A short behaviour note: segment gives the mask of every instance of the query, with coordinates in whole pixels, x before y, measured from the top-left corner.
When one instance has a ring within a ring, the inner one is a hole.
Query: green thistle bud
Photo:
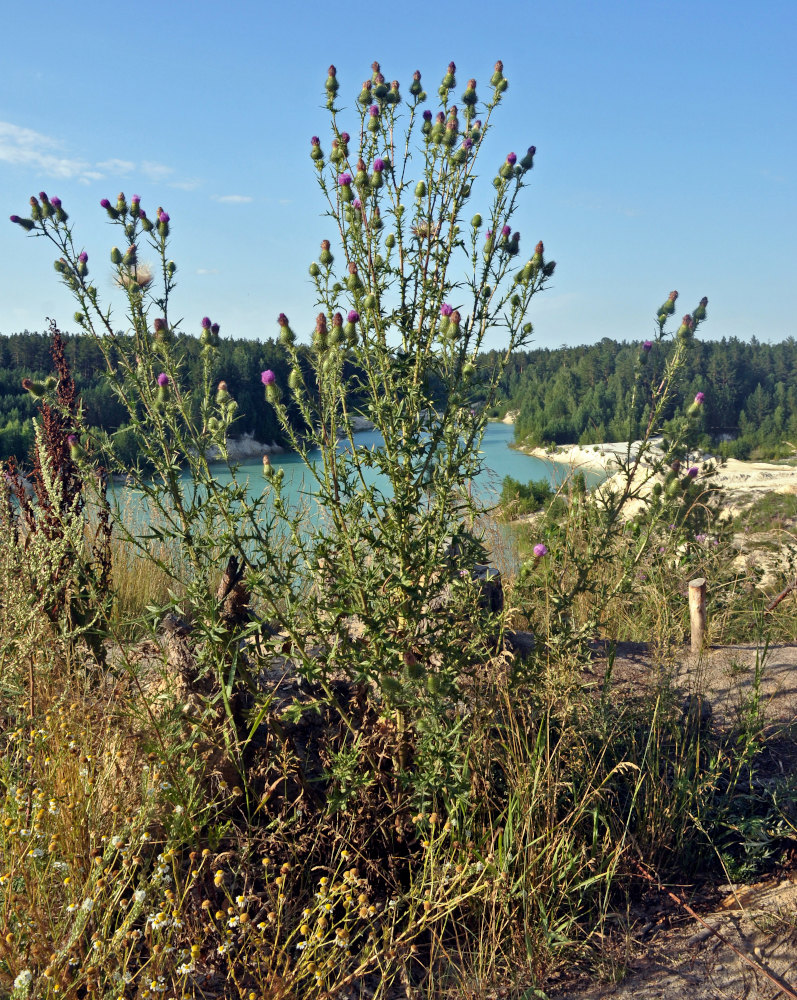
[[[31,211],[30,216],[33,221],[40,221],[42,218],[42,211],[39,203],[35,196],[31,196],[30,201]]]
[[[493,87],[497,86],[503,78],[503,62],[499,60],[495,65],[494,72],[491,78],[490,82]]]
[[[238,408],[238,404],[235,400],[231,398],[227,402],[225,409],[225,414],[227,421],[232,421]]]
[[[356,323],[350,322],[345,323],[343,328],[346,339],[349,346],[352,347],[356,346],[358,338]]]
[[[476,79],[470,79],[462,96],[462,103],[468,107],[472,107],[477,103],[476,84]]]
[[[118,214],[124,216],[127,212],[127,205],[124,194],[120,193],[117,201],[116,210]]]
[[[70,457],[73,462],[78,463],[86,458],[86,452],[81,446],[77,436],[75,433],[68,435],[67,440],[69,444],[70,452]]]
[[[530,336],[533,332],[533,326],[531,322],[528,322],[522,326],[522,331],[525,336]]]
[[[84,313],[80,311],[76,311],[74,314],[74,321],[81,326],[85,324],[86,317]]]
[[[467,362],[463,365],[462,372],[463,377],[468,379],[472,377],[475,373],[475,365],[471,362]]]
[[[112,247],[110,255],[111,262],[115,265],[120,265],[122,262],[122,255],[120,251],[117,247]]]
[[[137,264],[137,249],[135,245],[131,245],[124,254],[122,261],[125,266],[132,267]]]
[[[324,240],[321,244],[321,251],[319,257],[319,261],[324,267],[328,267],[333,263],[334,257],[330,250],[330,241]]]
[[[505,77],[497,84],[496,89],[497,93],[501,94],[505,93],[508,88],[508,81]]]
[[[339,88],[339,83],[336,78],[336,69],[334,65],[329,67],[328,77],[325,82],[325,88],[328,93],[333,95],[336,94]]]
[[[320,275],[320,268],[316,262],[312,262],[309,267],[309,273],[311,277],[316,278]]]
[[[279,403],[281,396],[279,388],[275,382],[265,386],[265,395],[268,402],[272,405],[276,405]]]
[[[418,200],[424,198],[427,194],[427,187],[425,182],[422,180],[416,184],[415,191],[415,196]]]
[[[693,312],[692,317],[695,323],[696,324],[706,319],[708,301],[707,297],[703,297],[699,304]]]
[[[213,342],[213,336],[210,330],[203,328],[199,339],[202,347],[211,347]]]
[[[167,263],[167,271],[170,276],[173,276],[176,272],[177,266],[173,260],[169,260]]]
[[[215,397],[215,402],[220,405],[230,399],[227,382],[223,380],[218,383],[217,391]]]
[[[376,306],[377,302],[375,295],[373,293],[369,293],[363,300],[363,304],[365,308],[373,310]]]
[[[143,230],[148,233],[153,230],[153,224],[142,212],[140,219],[141,225]]]
[[[286,346],[290,346],[295,343],[296,337],[290,326],[286,325],[281,328],[279,337],[281,342]]]
[[[555,270],[556,266],[556,261],[549,261],[544,264],[543,270],[543,274],[546,278],[550,278],[553,274]]]
[[[430,694],[435,695],[439,693],[441,685],[439,674],[435,673],[431,673],[427,675],[426,684],[427,689]]]
[[[385,245],[387,249],[392,249],[395,245],[396,241],[395,237],[393,233],[388,233],[385,238]]]
[[[421,94],[422,88],[420,71],[416,70],[413,76],[412,84],[410,84],[409,91],[412,96],[417,98]]]
[[[54,262],[54,269],[59,273],[64,273],[67,266],[66,262],[64,258],[60,258]]]
[[[288,379],[289,388],[295,392],[299,391],[304,385],[300,370],[297,368],[293,368],[290,373]]]
[[[274,472],[274,468],[272,464],[268,455],[264,454],[262,459],[263,467],[263,473],[264,477],[268,479],[272,478]]]
[[[222,426],[219,420],[215,417],[210,417],[207,422],[208,429],[214,435],[218,433]]]
[[[356,265],[352,264],[349,267],[349,274],[346,280],[346,287],[353,292],[361,290],[363,288],[363,284],[357,272]]]
[[[379,683],[383,693],[389,698],[398,697],[402,691],[402,687],[399,681],[390,675],[386,674],[382,674],[379,679]]]
[[[23,389],[30,393],[35,398],[41,398],[44,394],[46,390],[46,385],[28,378],[23,378],[21,384]]]

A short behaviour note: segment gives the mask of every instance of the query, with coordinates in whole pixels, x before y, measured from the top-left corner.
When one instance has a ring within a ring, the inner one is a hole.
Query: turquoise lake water
[[[522,483],[534,480],[547,480],[554,484],[560,483],[569,471],[565,465],[532,457],[509,447],[514,440],[514,429],[512,425],[493,422],[487,424],[482,446],[485,468],[476,484],[487,502],[499,494],[504,477],[511,476]],[[291,499],[299,500],[301,495],[312,492],[312,480],[301,458],[295,452],[270,456],[273,467],[283,469],[285,474],[284,487]],[[262,461],[259,459],[241,462],[238,473],[239,482],[248,480],[252,494],[259,495],[263,487]],[[378,446],[381,439],[377,432],[363,432],[356,435],[356,444],[366,446]],[[220,463],[215,467],[219,483],[228,482],[230,477],[226,467]],[[602,477],[596,474],[587,474],[587,486],[594,486]]]

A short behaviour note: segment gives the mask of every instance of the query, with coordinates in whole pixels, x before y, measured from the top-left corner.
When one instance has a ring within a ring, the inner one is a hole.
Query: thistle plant
[[[389,85],[375,62],[353,109],[339,106],[336,68],[330,66],[326,83],[329,124],[328,143],[313,135],[310,150],[328,220],[327,236],[309,269],[319,310],[309,352],[300,346],[285,314],[279,316],[280,336],[292,365],[287,386],[265,384],[286,435],[314,473],[322,516],[307,535],[293,537],[316,581],[308,609],[330,652],[325,664],[305,664],[310,674],[338,668],[354,679],[376,681],[388,703],[399,705],[455,693],[458,679],[485,655],[484,640],[491,628],[462,629],[473,617],[472,566],[485,555],[473,525],[480,508],[469,487],[481,468],[479,446],[503,364],[531,336],[528,305],[554,272],[540,241],[527,261],[520,260],[520,235],[509,226],[534,163],[534,146],[523,156],[489,154],[485,140],[508,84],[499,61],[481,104],[474,79],[468,81],[457,107],[456,65],[450,63],[439,86],[437,111],[428,110],[420,72],[414,73],[406,102],[396,81]],[[504,330],[504,355],[493,370],[483,370],[477,361],[489,331]],[[494,190],[483,212],[468,218],[478,173],[486,158]],[[368,419],[384,442],[378,449],[357,444],[358,418]],[[288,402],[302,415],[299,428],[291,419]],[[432,613],[444,594],[445,614]],[[322,459],[314,466],[309,455],[318,448]]]
[[[109,255],[115,278],[126,299],[127,332],[120,336],[90,277],[88,253],[77,244],[62,202],[43,193],[31,199],[30,219],[11,218],[31,236],[44,237],[57,246],[56,271],[78,300],[75,322],[96,336],[106,356],[111,384],[125,406],[147,468],[130,468],[115,457],[113,439],[96,439],[81,460],[98,453],[133,481],[157,519],[130,538],[144,549],[153,538],[170,537],[181,552],[176,565],[163,567],[179,584],[179,606],[191,619],[196,670],[211,706],[225,711],[232,754],[243,771],[243,748],[254,732],[242,715],[242,685],[257,700],[257,659],[288,651],[289,661],[329,697],[335,676],[366,683],[407,736],[397,763],[402,770],[411,758],[413,720],[458,698],[462,680],[494,650],[500,630],[494,614],[473,615],[481,596],[471,572],[485,551],[474,526],[480,507],[470,487],[481,466],[479,445],[502,371],[511,353],[529,341],[529,303],[554,273],[540,241],[525,262],[520,255],[520,236],[510,225],[534,163],[535,147],[521,155],[488,153],[486,140],[508,83],[497,62],[482,103],[471,78],[456,105],[456,66],[450,62],[438,90],[437,108],[431,112],[417,71],[403,99],[398,81],[387,85],[377,62],[352,108],[339,107],[337,72],[330,66],[325,88],[330,119],[328,157],[319,138],[312,137],[310,155],[327,209],[328,233],[310,270],[319,311],[310,347],[300,346],[285,315],[279,315],[280,337],[288,358],[288,381],[267,369],[261,382],[288,438],[315,479],[315,510],[308,522],[286,499],[279,470],[264,462],[264,491],[253,500],[233,472],[231,485],[220,486],[208,461],[214,447],[224,458],[237,407],[217,366],[218,325],[205,317],[199,330],[204,365],[199,385],[186,385],[180,334],[169,313],[177,268],[168,256],[171,216],[160,207],[150,219],[137,196],[100,203],[121,236]],[[493,369],[481,368],[478,358],[489,332],[504,331],[504,352]],[[479,213],[468,217],[483,160],[494,187]],[[379,448],[364,447],[354,437],[359,417],[371,421],[383,438]],[[155,256],[156,266],[143,263],[146,248]],[[249,613],[255,601],[266,621]]]
[[[658,442],[682,377],[686,356],[698,327],[706,319],[708,299],[704,297],[692,313],[685,315],[674,334],[666,329],[669,317],[674,313],[678,292],[674,290],[656,312],[655,339],[642,342],[638,356],[635,382],[629,409],[628,438],[625,454],[619,456],[617,472],[592,494],[573,487],[564,510],[557,504],[554,515],[541,522],[547,541],[535,546],[534,556],[521,567],[518,596],[524,608],[539,607],[546,620],[545,632],[551,645],[562,651],[579,649],[602,629],[613,600],[631,591],[642,563],[654,549],[672,561],[679,546],[692,547],[715,519],[718,492],[706,486],[715,470],[710,462],[698,467],[689,460],[699,432],[704,394],[698,391],[691,405],[668,421],[669,436]],[[661,545],[661,528],[667,526],[667,545]],[[541,591],[545,602],[537,600]]]

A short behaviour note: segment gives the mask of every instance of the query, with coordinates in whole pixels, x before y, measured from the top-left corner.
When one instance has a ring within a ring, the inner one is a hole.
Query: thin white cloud
[[[0,121],[0,162],[34,171],[55,178],[76,180],[83,184],[89,184],[96,181],[139,173],[154,183],[165,183],[171,187],[189,191],[198,188],[203,182],[197,178],[175,179],[175,169],[159,162],[146,160],[139,163],[121,158],[113,157],[97,162],[91,162],[81,158],[65,155],[65,145],[61,140],[9,122]]]
[[[0,122],[0,161],[16,166],[36,169],[47,175],[64,179],[82,178],[91,165],[84,160],[58,155],[62,144],[56,140],[30,129],[20,127],[8,122]]]
[[[96,164],[97,169],[104,172],[116,174],[127,174],[132,172],[135,168],[135,163],[131,161],[112,158]]]
[[[218,269],[212,268],[198,268],[195,273],[198,275],[213,275],[219,273]]]
[[[154,161],[143,161],[140,165],[141,172],[149,179],[155,182],[165,180],[174,172],[173,168]]]
[[[217,201],[224,204],[247,204],[252,202],[253,200],[252,196],[233,194],[231,195],[213,196],[213,200]]]

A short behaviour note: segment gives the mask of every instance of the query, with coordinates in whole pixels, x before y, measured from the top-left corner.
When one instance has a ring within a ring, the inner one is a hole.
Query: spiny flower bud
[[[390,88],[385,98],[385,103],[395,105],[399,104],[401,100],[398,81],[395,80],[391,82]]]
[[[13,223],[18,225],[25,230],[29,232],[35,228],[34,222],[29,219],[24,219],[16,215],[11,215],[9,220]]]
[[[87,263],[88,259],[88,255],[84,250],[79,254],[76,271],[81,277],[85,277],[88,273],[88,268]]]
[[[166,238],[169,233],[169,226],[170,218],[169,214],[161,209],[158,209],[157,219],[158,217],[158,231],[162,238]]]
[[[134,243],[126,251],[123,258],[123,263],[129,267],[134,267],[137,263],[137,249]]]
[[[452,89],[455,85],[455,78],[456,66],[453,61],[448,64],[447,71],[443,77],[441,91],[444,87],[446,91]],[[445,92],[440,95],[445,97]]]
[[[323,152],[321,148],[319,136],[313,136],[311,139],[311,159],[318,162],[323,162]]]
[[[336,78],[336,68],[334,65],[330,65],[328,72],[328,76],[325,83],[325,89],[329,94],[333,95],[339,90],[339,83]]]
[[[148,233],[152,231],[153,227],[153,223],[151,221],[147,216],[145,211],[141,208],[139,215],[142,227],[143,230]]]
[[[340,196],[342,202],[351,202],[353,199],[353,195],[351,190],[352,178],[348,172],[344,172],[339,175],[338,180],[338,184]]]
[[[276,376],[273,370],[268,369],[261,372],[261,381],[264,386],[272,385],[276,380]]]
[[[427,187],[425,182],[422,180],[416,184],[415,191],[415,196],[417,199],[421,199],[425,197],[427,193]]]
[[[41,210],[43,218],[50,218],[54,213],[53,207],[46,193],[42,191],[39,195],[41,202]]]
[[[532,168],[533,166],[534,155],[536,154],[536,147],[532,145],[533,146],[528,147],[527,153],[521,158],[520,163],[521,168],[526,171]]]
[[[707,297],[703,297],[698,305],[692,314],[693,319],[696,324],[706,319],[706,309],[708,302]]]
[[[703,404],[705,400],[705,394],[700,390],[696,395],[694,399],[694,403],[699,406]]]
[[[334,259],[333,255],[330,250],[330,240],[323,240],[321,243],[321,252],[319,256],[319,260],[322,265],[327,267],[331,265]]]
[[[468,107],[472,107],[477,103],[476,84],[476,79],[470,79],[462,96],[462,102]]]
[[[67,213],[63,209],[61,199],[55,196],[50,200],[55,210],[56,218],[59,222],[63,222],[67,221],[68,217]]]
[[[73,462],[79,462],[84,458],[86,453],[81,446],[77,435],[73,433],[67,436],[67,440],[70,450],[70,457]]]
[[[122,215],[126,214],[127,210],[127,205],[124,193],[120,192],[118,196],[117,201],[116,209],[119,214]]]
[[[370,79],[363,82],[361,93],[358,98],[358,102],[363,105],[368,105],[371,101],[371,91],[372,83]]]
[[[349,272],[349,275],[346,281],[346,285],[349,290],[354,292],[362,289],[363,285],[361,280],[357,272],[357,267],[355,263],[350,263],[348,268]]]
[[[369,112],[367,125],[367,129],[372,132],[379,130],[379,108],[376,104],[369,106]]]
[[[494,72],[491,78],[490,82],[493,87],[497,87],[500,82],[503,78],[503,64],[501,60],[499,60],[495,63]]]
[[[511,178],[514,172],[514,168],[517,158],[515,153],[511,153],[507,155],[506,160],[499,170],[499,176],[505,180]]]
[[[32,220],[36,221],[40,221],[42,217],[42,212],[38,201],[35,196],[30,196],[30,202],[31,210],[30,215]]]
[[[379,73],[374,75],[373,84],[373,95],[379,100],[383,100],[386,98],[389,91],[383,74]]]
[[[432,113],[429,109],[423,111],[423,123],[421,131],[423,135],[429,136],[432,128]]]
[[[111,261],[114,265],[118,265],[122,263],[122,255],[120,251],[117,247],[112,247],[110,254]]]
[[[130,213],[134,218],[138,218],[140,211],[140,197],[138,194],[134,194],[131,199],[130,208]]]
[[[100,203],[102,208],[104,208],[111,219],[118,219],[119,215],[116,209],[112,206],[107,198],[103,198]]]
[[[676,336],[683,340],[688,340],[692,335],[694,327],[694,321],[689,313],[682,318],[682,323],[678,329]]]
[[[659,309],[657,313],[658,317],[671,315],[675,309],[675,303],[678,297],[678,291],[672,291],[663,305]]]
[[[413,74],[413,79],[409,89],[411,95],[417,98],[422,89],[421,82],[421,73],[417,69]]]

